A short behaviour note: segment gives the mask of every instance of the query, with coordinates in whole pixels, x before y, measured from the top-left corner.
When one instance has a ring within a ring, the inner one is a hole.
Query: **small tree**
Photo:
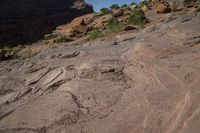
[[[101,11],[100,12],[105,15],[111,13],[111,10],[107,8],[103,8],[99,10]]]
[[[137,3],[133,2],[129,5],[133,6],[131,5],[137,5]]]
[[[127,7],[127,4],[125,4],[121,6],[122,8]]]
[[[119,4],[114,4],[110,6],[110,9],[114,10],[112,9],[117,9],[121,8],[117,5]]]
[[[140,25],[138,26],[143,26],[146,20],[146,17],[143,11],[141,10],[135,10],[134,14],[129,17],[129,22],[133,24]]]
[[[112,16],[114,17],[108,22],[108,28],[113,32],[119,32],[122,28],[122,26],[116,17]]]

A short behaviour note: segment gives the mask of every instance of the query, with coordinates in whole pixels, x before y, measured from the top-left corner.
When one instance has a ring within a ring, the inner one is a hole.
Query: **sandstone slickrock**
[[[74,18],[85,14],[92,13],[93,11],[92,6],[84,2],[84,0],[34,0],[30,1],[24,0],[1,0],[0,3],[0,41],[1,45],[0,47],[5,44],[13,44],[17,45],[26,43],[30,43],[39,39],[43,37],[43,35],[47,34],[54,30],[59,25],[69,22]]]
[[[152,21],[155,23],[149,25],[156,29],[148,31],[148,29],[132,32],[121,33],[116,36],[86,43],[82,45],[71,46],[44,50],[33,57],[25,60],[15,60],[5,61],[0,63],[0,132],[3,133],[162,133],[199,133],[200,127],[200,60],[200,17],[194,14],[192,18],[189,14],[184,14],[169,22]],[[147,14],[147,18],[151,20],[157,18]],[[183,22],[185,19],[191,17],[191,20]],[[155,13],[157,16],[163,15]],[[117,41],[117,46],[113,44]],[[55,56],[54,59],[49,57]]]

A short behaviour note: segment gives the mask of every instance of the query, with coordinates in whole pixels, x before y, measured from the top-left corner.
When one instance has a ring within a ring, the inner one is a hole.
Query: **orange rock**
[[[155,9],[157,13],[167,13],[171,11],[170,7],[166,5],[163,3],[156,3],[155,5]]]
[[[68,24],[58,27],[57,29],[59,32],[60,33],[67,36],[73,36],[77,34],[78,33],[83,33],[87,31],[87,24],[92,22],[95,16],[94,14],[89,14],[87,15],[81,16],[76,18],[73,20]]]
[[[110,14],[106,15],[100,17],[96,19],[89,25],[90,27],[104,29],[109,21],[112,19],[112,15]]]

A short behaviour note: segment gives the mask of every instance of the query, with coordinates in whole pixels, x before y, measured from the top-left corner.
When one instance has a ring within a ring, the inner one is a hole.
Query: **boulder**
[[[87,31],[88,29],[87,25],[93,21],[94,21],[94,19],[95,15],[93,14],[90,14],[82,16],[76,18],[73,20],[68,24],[58,27],[57,29],[60,34],[67,36],[74,36],[78,33],[83,33]]]
[[[167,5],[163,3],[159,3],[161,2],[155,4],[155,9],[157,13],[167,13],[171,11],[170,7]]]
[[[118,10],[113,10],[113,15],[116,17],[123,16],[124,12],[124,10],[122,9],[116,9]]]
[[[122,16],[118,17],[118,21],[122,23],[124,22],[128,22],[129,16],[127,14],[126,16]]]
[[[196,5],[194,6],[189,9],[187,10],[189,10],[188,13],[188,14],[192,14],[195,13],[200,12],[200,5]]]

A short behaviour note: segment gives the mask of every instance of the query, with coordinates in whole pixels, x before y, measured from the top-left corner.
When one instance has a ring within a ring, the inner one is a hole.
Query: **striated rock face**
[[[12,44],[16,45],[19,44],[30,43],[39,39],[44,36],[43,35],[48,33],[55,29],[57,26],[70,21],[74,18],[78,16],[93,12],[93,10],[92,6],[87,4],[84,0],[31,0],[33,1],[25,0],[1,0],[0,3],[0,45],[7,44]]]

